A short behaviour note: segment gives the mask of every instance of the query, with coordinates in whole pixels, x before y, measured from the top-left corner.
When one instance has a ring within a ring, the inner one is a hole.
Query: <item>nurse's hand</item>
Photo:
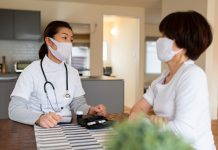
[[[37,124],[42,127],[46,128],[50,128],[56,126],[58,122],[61,122],[59,121],[63,118],[61,116],[54,113],[54,112],[50,112],[46,114],[40,116],[38,120],[36,121],[36,125]]]
[[[97,115],[106,117],[108,113],[107,112],[106,107],[102,104],[100,104],[93,107],[90,107],[88,114],[91,115]]]

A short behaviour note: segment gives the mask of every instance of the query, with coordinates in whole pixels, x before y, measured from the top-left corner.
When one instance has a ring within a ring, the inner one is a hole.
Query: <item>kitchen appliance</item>
[[[106,76],[111,76],[112,72],[112,67],[108,66],[106,67],[104,67],[103,70],[103,74]]]
[[[14,66],[15,72],[21,72],[32,62],[30,61],[19,61],[17,62],[16,62]]]

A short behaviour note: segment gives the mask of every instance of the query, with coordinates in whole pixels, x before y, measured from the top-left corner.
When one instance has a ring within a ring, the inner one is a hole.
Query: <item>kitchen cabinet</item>
[[[19,10],[15,10],[14,13],[14,38],[18,40],[39,40],[40,38],[40,12],[38,11],[29,11]]]
[[[13,11],[4,9],[0,9],[0,21],[1,19],[0,24],[0,37],[1,41],[3,39],[12,40],[13,38]]]
[[[40,11],[34,11],[18,10],[14,10],[0,9],[0,20],[2,20],[0,24],[0,39],[5,40],[40,40],[41,36],[40,29],[41,24],[40,19]]]
[[[98,104],[103,104],[106,106],[109,113],[120,113],[124,112],[124,80],[110,77],[102,76],[104,77],[93,77],[81,78],[83,88],[85,92],[85,96],[88,104],[94,106]]]
[[[12,93],[12,89],[13,90],[16,83],[16,79],[11,79],[9,80],[0,80],[0,119],[7,119],[8,117],[8,107],[10,100],[10,94]]]

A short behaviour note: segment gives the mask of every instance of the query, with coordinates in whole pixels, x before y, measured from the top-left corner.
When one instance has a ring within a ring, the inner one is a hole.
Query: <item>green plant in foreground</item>
[[[137,121],[131,122],[126,121],[116,126],[115,127],[115,136],[111,139],[109,141],[106,146],[108,150],[193,150],[191,147],[180,138],[175,135],[171,132],[167,130],[164,130],[160,128],[159,127],[147,122],[143,119],[138,119]]]

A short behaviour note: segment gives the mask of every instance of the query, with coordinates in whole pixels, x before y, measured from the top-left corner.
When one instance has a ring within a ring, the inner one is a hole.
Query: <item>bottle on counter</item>
[[[4,56],[2,56],[2,68],[1,72],[3,73],[7,73],[6,59],[6,57]]]
[[[2,63],[0,63],[0,74],[2,71]]]

